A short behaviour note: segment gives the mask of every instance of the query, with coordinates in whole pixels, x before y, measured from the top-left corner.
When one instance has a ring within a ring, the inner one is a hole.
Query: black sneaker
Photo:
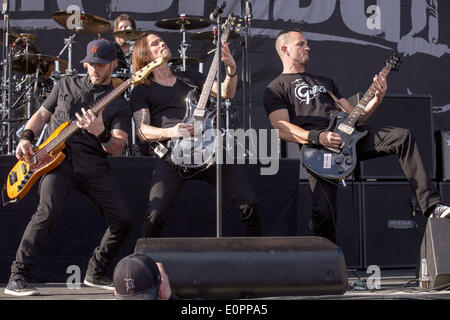
[[[450,207],[441,204],[437,204],[431,213],[429,217],[430,218],[450,218]]]
[[[91,287],[99,288],[113,291],[115,289],[114,286],[113,282],[109,277],[105,275],[99,276],[93,276],[87,273],[84,280],[84,284]]]
[[[5,294],[16,296],[27,296],[38,295],[40,294],[39,290],[34,287],[29,283],[27,282],[25,278],[19,278],[15,280],[10,280],[7,286],[4,291]]]

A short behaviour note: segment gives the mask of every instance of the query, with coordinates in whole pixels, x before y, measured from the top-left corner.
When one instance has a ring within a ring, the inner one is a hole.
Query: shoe
[[[105,275],[97,276],[93,276],[87,273],[84,280],[84,284],[91,287],[99,288],[112,291],[115,289],[114,286],[113,282],[109,277]]]
[[[450,218],[450,207],[441,204],[437,204],[432,211],[429,217],[430,218]]]
[[[27,296],[38,295],[40,294],[39,290],[34,287],[29,283],[27,281],[25,278],[19,278],[15,280],[10,280],[7,286],[4,291],[5,294],[16,296]]]

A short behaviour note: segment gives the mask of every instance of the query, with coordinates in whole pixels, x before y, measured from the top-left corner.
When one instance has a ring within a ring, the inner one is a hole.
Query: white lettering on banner
[[[67,20],[66,21],[66,25],[69,30],[78,30],[82,28],[81,23],[81,11],[80,7],[73,5],[72,5],[67,8],[66,13],[71,14]]]
[[[366,13],[371,14],[367,19],[366,24],[368,29],[381,29],[381,13],[380,9],[381,8],[376,5],[372,5],[367,8]]]
[[[329,19],[333,13],[335,9],[336,5],[336,0],[332,0],[312,1],[308,7],[299,7],[299,0],[274,0],[273,19],[275,20],[280,19],[285,21],[302,22],[310,23],[310,24],[323,22]]]
[[[130,12],[149,13],[162,12],[168,9],[172,4],[174,0],[156,1],[129,0],[111,0],[110,8],[111,6],[111,11],[116,12]]]

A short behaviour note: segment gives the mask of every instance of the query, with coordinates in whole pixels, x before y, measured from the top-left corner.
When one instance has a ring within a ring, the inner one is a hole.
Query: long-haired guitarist
[[[11,268],[12,273],[4,293],[17,296],[36,295],[40,292],[28,282],[32,266],[39,254],[41,247],[52,228],[58,216],[63,212],[65,199],[72,188],[84,194],[104,216],[109,226],[89,262],[84,284],[110,290],[114,290],[112,281],[106,275],[107,268],[113,260],[132,227],[132,216],[121,194],[118,184],[110,174],[107,155],[119,155],[127,141],[131,117],[131,110],[124,98],[120,96],[109,104],[104,111],[96,115],[88,107],[113,89],[111,82],[111,74],[117,63],[117,47],[110,41],[102,39],[92,41],[88,44],[86,57],[81,61],[87,69],[89,77],[70,76],[64,77],[56,84],[48,98],[44,101],[41,107],[29,120],[16,150],[16,157],[20,160],[33,161],[32,141],[48,123],[48,132],[52,132],[71,119],[80,129],[66,141],[65,158],[56,168],[42,176],[39,187],[40,201],[36,212],[32,217],[24,233]]]
[[[339,132],[327,131],[332,115],[341,111],[351,114],[353,107],[339,92],[338,88],[331,79],[306,72],[306,67],[310,58],[310,48],[304,34],[298,30],[287,30],[279,33],[274,44],[283,66],[283,72],[267,86],[264,93],[263,104],[273,127],[279,130],[280,138],[286,141],[297,143],[301,146],[307,144],[319,147],[335,149],[341,148],[343,141]],[[442,205],[440,196],[426,172],[416,143],[409,130],[395,127],[375,127],[361,124],[381,103],[387,90],[386,76],[381,72],[374,76],[372,87],[375,91],[359,120],[357,128],[369,132],[358,143],[356,147],[357,158],[361,160],[391,154],[397,157],[406,176],[417,196],[422,210],[426,216],[450,216],[450,208]],[[310,174],[309,179],[312,192],[313,209],[312,216],[314,235],[325,237],[336,243],[336,207],[337,183],[323,178],[318,174]],[[331,156],[319,164],[324,170],[333,165],[328,160]]]
[[[146,33],[141,36],[135,44],[132,56],[133,68],[137,70],[144,65],[159,57],[165,58],[163,64],[155,69],[146,84],[135,87],[131,94],[131,103],[138,136],[144,141],[165,141],[194,135],[194,125],[182,122],[186,112],[186,99],[190,91],[197,87],[201,90],[205,81],[205,77],[202,73],[190,70],[174,73],[168,64],[171,57],[171,52],[163,39],[155,33]],[[178,170],[165,161],[157,160],[151,182],[148,206],[142,230],[142,237],[160,237],[170,208],[174,202],[178,192],[187,180],[178,174]],[[223,194],[232,201],[241,211],[246,236],[260,236],[260,222],[256,204],[256,198],[251,186],[242,170],[235,166],[223,165]],[[222,98],[227,99],[234,98],[237,83],[236,64],[227,43],[223,41],[221,61],[225,64],[226,76],[221,85]],[[199,179],[215,185],[216,175],[213,165],[194,176],[194,179]],[[215,81],[210,94],[214,96],[217,91],[217,81]]]

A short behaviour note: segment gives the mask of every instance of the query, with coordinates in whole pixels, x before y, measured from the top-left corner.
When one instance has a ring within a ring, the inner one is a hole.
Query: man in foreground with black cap
[[[105,107],[97,116],[88,108],[113,89],[111,82],[111,74],[117,63],[117,47],[108,40],[101,39],[92,41],[88,44],[86,57],[81,61],[88,72],[88,77],[71,76],[62,78],[54,87],[51,93],[39,109],[28,121],[16,150],[16,158],[28,161],[33,153],[32,143],[35,136],[39,136],[45,124],[49,124],[47,133],[51,133],[65,122],[73,120],[81,130],[76,131],[66,142],[65,152],[66,157],[60,165],[42,177],[39,186],[40,202],[24,233],[11,269],[11,275],[4,293],[16,296],[36,295],[40,292],[28,282],[32,266],[39,254],[41,247],[60,213],[64,210],[64,201],[72,188],[85,195],[105,218],[108,226],[99,246],[95,250],[90,260],[84,281],[86,285],[110,290],[114,290],[113,283],[106,275],[107,268],[111,263],[132,227],[132,217],[120,191],[118,184],[110,174],[107,155],[119,155],[127,141],[131,114],[131,110],[121,95]]]
[[[179,299],[172,291],[167,274],[165,272],[163,265],[159,262],[155,262],[150,256],[139,253],[126,256],[118,262],[115,268],[113,277],[115,290],[115,298],[118,300],[175,300]]]

